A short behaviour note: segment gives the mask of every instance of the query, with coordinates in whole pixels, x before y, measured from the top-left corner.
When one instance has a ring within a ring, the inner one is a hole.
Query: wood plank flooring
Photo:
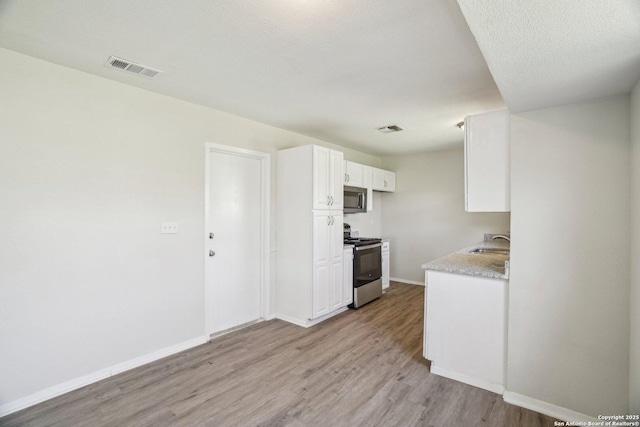
[[[356,311],[350,310],[307,330],[279,320],[263,322],[215,339],[211,342],[104,380],[0,419],[1,426],[435,426],[553,426],[554,419],[531,411],[506,404],[499,395],[431,374],[428,362],[422,356],[423,307],[424,287],[393,283],[388,292],[380,299]]]

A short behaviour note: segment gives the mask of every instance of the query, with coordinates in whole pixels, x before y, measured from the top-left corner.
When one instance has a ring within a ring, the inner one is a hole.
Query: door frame
[[[205,146],[205,189],[204,200],[205,204],[204,215],[204,223],[205,229],[203,233],[204,243],[204,262],[205,327],[205,336],[208,340],[213,333],[214,328],[212,316],[213,303],[215,295],[209,285],[213,279],[210,266],[209,247],[209,233],[212,228],[210,217],[209,193],[211,188],[210,177],[210,161],[212,153],[219,153],[255,159],[261,161],[261,231],[260,235],[261,261],[260,308],[260,320],[271,318],[270,301],[270,218],[271,155],[267,153],[214,143],[206,141]],[[221,333],[216,331],[216,335]]]

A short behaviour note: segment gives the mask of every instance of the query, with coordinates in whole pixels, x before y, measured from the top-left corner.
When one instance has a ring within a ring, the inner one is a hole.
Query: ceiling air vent
[[[398,132],[403,130],[402,128],[396,125],[391,125],[387,126],[378,128],[379,131],[383,133],[389,133]]]
[[[105,67],[112,68],[134,74],[149,78],[153,78],[163,72],[143,65],[137,64],[127,60],[113,56],[111,56],[105,65]]]

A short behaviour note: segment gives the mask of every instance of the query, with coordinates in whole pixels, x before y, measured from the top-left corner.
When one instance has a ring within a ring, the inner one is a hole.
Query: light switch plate
[[[161,234],[177,234],[178,232],[178,223],[174,222],[162,222],[161,225]]]

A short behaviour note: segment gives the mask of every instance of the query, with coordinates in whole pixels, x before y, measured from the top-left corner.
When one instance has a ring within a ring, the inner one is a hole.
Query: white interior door
[[[206,242],[207,258],[207,316],[209,320],[208,332],[212,334],[261,319],[262,283],[264,279],[263,254],[263,199],[264,159],[257,158],[236,153],[210,150],[208,155],[207,234]]]

